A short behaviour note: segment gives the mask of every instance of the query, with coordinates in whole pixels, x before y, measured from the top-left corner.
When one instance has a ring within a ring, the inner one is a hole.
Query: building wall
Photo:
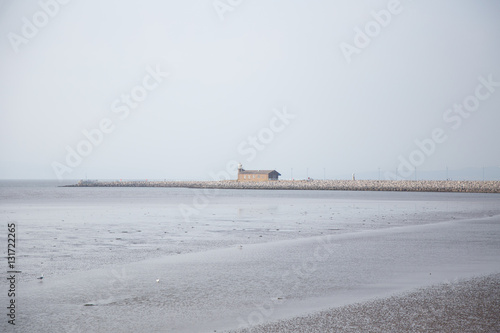
[[[269,179],[267,174],[244,174],[238,173],[238,181],[252,181],[257,182],[264,181],[268,181]]]
[[[272,173],[268,175],[268,178],[271,180],[278,180],[278,173],[273,171]]]

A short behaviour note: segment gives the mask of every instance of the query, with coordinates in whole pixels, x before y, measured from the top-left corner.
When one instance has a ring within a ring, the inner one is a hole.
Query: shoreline
[[[500,181],[434,181],[418,180],[414,181],[408,180],[313,180],[309,181],[305,180],[285,180],[258,182],[243,182],[235,180],[224,180],[222,181],[80,181],[76,184],[72,185],[65,185],[60,187],[157,187],[211,189],[249,189],[272,190],[318,190],[341,191],[387,191],[410,192],[454,192],[477,193],[500,193]]]
[[[500,309],[499,293],[500,289],[500,272],[495,274],[451,281],[391,296],[348,305],[258,325],[247,328],[223,331],[227,333],[289,332],[293,331],[310,332],[410,332],[497,332],[500,328],[500,320],[498,316]]]

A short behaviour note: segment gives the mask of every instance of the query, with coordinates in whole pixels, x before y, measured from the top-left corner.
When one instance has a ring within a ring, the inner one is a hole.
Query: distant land
[[[294,181],[290,180],[280,180],[260,182],[228,180],[220,181],[150,181],[146,180],[142,181],[100,181],[82,180],[73,185],[66,185],[62,187],[167,187],[190,188],[223,189],[252,189],[275,190],[326,190],[349,191],[397,191],[420,192],[456,192],[479,193],[500,193],[500,181],[470,181],[422,180],[418,181],[404,180],[298,180]]]

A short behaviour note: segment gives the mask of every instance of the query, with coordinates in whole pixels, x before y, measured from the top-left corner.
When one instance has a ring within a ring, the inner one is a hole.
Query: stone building
[[[278,180],[278,177],[282,175],[275,170],[244,170],[241,164],[239,164],[238,169],[238,181],[252,181],[256,182],[267,181]]]

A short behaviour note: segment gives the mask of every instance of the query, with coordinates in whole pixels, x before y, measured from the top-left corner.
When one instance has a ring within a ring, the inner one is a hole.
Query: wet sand
[[[14,221],[19,228],[19,260],[17,268],[23,271],[18,280],[16,306],[19,311],[16,326],[17,332],[89,332],[219,332],[263,324],[283,323],[334,309],[344,309],[346,320],[354,316],[352,305],[378,300],[459,279],[466,279],[500,273],[500,214],[497,194],[303,191],[252,191],[222,190],[206,198],[205,206],[200,205],[200,195],[213,191],[185,189],[117,187],[113,188],[64,188],[54,187],[5,187],[1,192],[0,214],[5,221]],[[295,329],[283,325],[286,332],[323,332],[320,323],[329,317],[325,314]],[[386,313],[402,315],[402,310],[381,306],[382,312],[374,312],[371,322],[380,325],[388,320]],[[199,209],[186,219],[178,208],[183,205]],[[0,273],[0,290],[8,290],[6,270]],[[7,293],[1,293],[0,304],[7,304]],[[0,331],[7,331],[7,321],[0,321]],[[44,272],[44,280],[35,279]],[[325,331],[349,331],[334,328]],[[338,315],[329,320],[337,322]]]
[[[248,333],[271,332],[451,332],[500,332],[500,273],[466,280],[451,281],[412,292],[387,298],[349,305],[308,315],[257,326],[251,328],[228,332]]]

